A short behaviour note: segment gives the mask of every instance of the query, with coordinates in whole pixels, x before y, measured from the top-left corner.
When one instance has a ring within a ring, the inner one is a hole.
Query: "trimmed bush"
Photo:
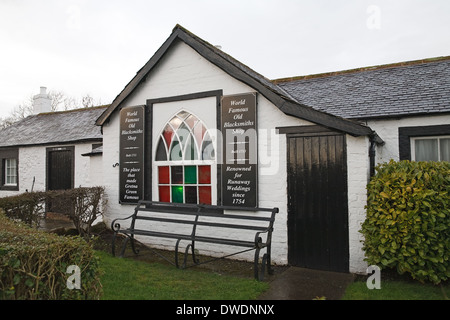
[[[6,216],[14,220],[19,220],[25,223],[30,226],[35,228],[39,227],[41,221],[45,216],[45,205],[47,194],[46,192],[29,192],[18,195],[0,198],[0,208],[4,210]]]
[[[94,251],[91,244],[79,237],[63,237],[33,229],[28,226],[11,220],[0,212],[0,299],[38,300],[47,299],[99,299],[102,293],[99,275],[99,265],[98,258],[94,256]],[[72,265],[78,266],[80,270],[80,288],[71,288],[67,284],[70,276],[74,273],[67,268]]]
[[[450,162],[414,162],[404,161],[396,162],[392,161],[377,167],[377,172],[368,185],[368,198],[366,219],[362,225],[361,232],[365,238],[363,248],[366,255],[366,261],[371,265],[377,265],[381,268],[396,268],[400,274],[409,273],[413,278],[422,282],[427,281],[437,284],[448,279],[450,275]]]
[[[0,206],[5,212],[6,216],[12,219],[21,221],[35,228],[39,227],[41,220],[45,217],[46,207],[59,208],[65,212],[58,212],[66,215],[72,220],[80,235],[86,237],[90,236],[92,225],[96,219],[101,216],[106,205],[106,200],[103,187],[81,187],[67,190],[39,192],[30,192],[8,197],[0,198]]]
[[[48,199],[57,207],[64,207],[67,209],[64,213],[71,219],[80,235],[84,237],[90,236],[91,232],[91,228],[94,221],[102,215],[104,207],[106,209],[106,200],[103,187],[81,187],[72,189],[48,192]]]

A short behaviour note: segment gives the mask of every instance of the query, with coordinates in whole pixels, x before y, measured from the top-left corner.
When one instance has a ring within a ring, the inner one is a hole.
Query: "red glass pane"
[[[198,165],[199,179],[199,184],[210,184],[211,182],[211,166],[207,165],[200,165],[199,167]]]
[[[195,126],[194,131],[193,129],[194,134],[197,144],[198,145],[200,146],[203,140],[203,137],[206,132],[206,128],[201,124],[199,122],[199,124]]]
[[[161,166],[159,167],[158,168],[158,183],[161,184],[168,184],[170,183],[169,166]]]
[[[171,143],[172,138],[174,133],[172,129],[169,125],[166,125],[166,126],[163,132],[163,136],[166,142],[168,149],[170,149]]]
[[[199,203],[202,204],[210,204],[212,203],[211,198],[211,187],[207,186],[199,186]]]
[[[170,187],[168,186],[159,186],[159,201],[162,202],[171,202],[170,199]]]
[[[198,120],[194,115],[190,115],[189,117],[185,119],[185,121],[189,126],[192,130],[193,129],[195,125],[198,121]]]

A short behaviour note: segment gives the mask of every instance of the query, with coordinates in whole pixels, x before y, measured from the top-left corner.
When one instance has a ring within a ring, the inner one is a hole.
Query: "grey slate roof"
[[[59,112],[43,113],[36,115],[32,115],[0,131],[0,147],[19,146],[28,146],[37,145],[70,143],[86,141],[101,141],[102,137],[101,128],[95,125],[96,119],[103,113],[107,106],[103,107],[97,107]]]
[[[349,119],[385,118],[403,116],[443,113],[450,113],[450,57],[439,58],[419,61],[406,62],[401,64],[389,65],[335,73],[286,79],[274,80],[279,86],[285,90],[299,102],[310,106],[318,110]]]

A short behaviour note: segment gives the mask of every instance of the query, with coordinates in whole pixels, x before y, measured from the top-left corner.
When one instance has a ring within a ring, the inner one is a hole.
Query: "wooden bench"
[[[175,249],[175,267],[180,268],[178,260],[178,250],[181,241],[185,240],[190,242],[185,249],[184,262],[181,268],[186,268],[186,260],[190,249],[195,266],[202,263],[196,258],[195,243],[200,242],[232,246],[244,248],[243,250],[204,262],[205,263],[224,258],[248,251],[255,250],[254,259],[254,275],[256,279],[263,280],[266,265],[269,275],[273,272],[271,265],[271,242],[274,220],[279,208],[249,208],[206,205],[169,203],[146,201],[139,201],[132,215],[124,219],[119,218],[112,221],[111,228],[114,232],[112,243],[112,254],[115,255],[115,242],[117,234],[122,234],[126,236],[120,256],[124,254],[128,241],[131,240],[131,246],[134,253],[138,254],[135,244],[135,236],[147,236],[172,239],[176,240]],[[232,236],[232,230],[239,231],[239,235],[245,235],[247,239],[238,239]],[[142,228],[136,225],[139,220],[150,221]],[[263,255],[260,269],[259,264],[260,252],[265,247],[267,252]],[[173,231],[179,229],[180,225],[186,225],[184,232],[180,233]],[[207,235],[203,235],[198,230],[203,227],[208,229]],[[119,222],[128,220],[127,227],[122,227]],[[226,236],[218,236],[222,232],[226,230]]]

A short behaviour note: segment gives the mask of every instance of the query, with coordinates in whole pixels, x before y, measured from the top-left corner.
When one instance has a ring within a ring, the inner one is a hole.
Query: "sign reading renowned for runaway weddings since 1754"
[[[143,198],[144,166],[144,120],[145,110],[144,106],[131,107],[123,108],[120,113],[120,203],[136,203]]]
[[[221,115],[222,123],[221,127],[223,140],[222,188],[222,202],[224,206],[257,207],[257,173],[258,169],[257,164],[257,128],[256,105],[256,92],[222,97],[221,110]]]

